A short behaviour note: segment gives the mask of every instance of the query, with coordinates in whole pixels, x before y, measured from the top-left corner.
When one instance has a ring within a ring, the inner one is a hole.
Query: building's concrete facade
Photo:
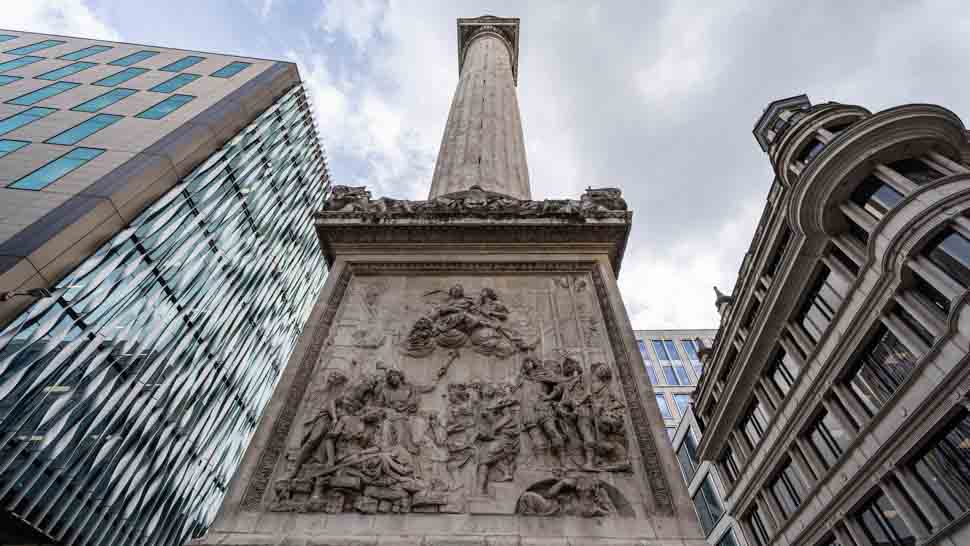
[[[695,410],[703,429],[699,457],[715,463],[727,489],[727,510],[742,523],[749,545],[966,544],[970,501],[970,427],[968,421],[970,330],[968,300],[970,249],[970,148],[964,123],[953,113],[936,105],[910,104],[873,114],[861,107],[831,103],[812,105],[804,95],[771,103],[756,125],[754,135],[772,163],[776,178],[732,295],[718,298],[721,326],[696,397]]]
[[[0,30],[0,346],[0,543],[175,546],[202,532],[214,518],[233,473],[308,318],[327,271],[310,218],[323,202],[330,180],[306,96],[293,63]]]
[[[0,29],[0,36],[9,37],[0,42],[0,64],[26,59],[31,63],[3,69],[0,90],[0,121],[35,108],[54,109],[48,115],[0,135],[0,139],[30,144],[0,158],[0,292],[51,287],[209,156],[300,80],[293,63],[166,48]],[[14,189],[10,186],[72,150],[80,147],[104,151],[100,155],[39,190]],[[100,114],[122,116],[117,121],[71,145],[51,144],[46,141]],[[136,116],[174,94],[194,97],[161,119],[144,119]],[[28,105],[11,104],[19,97],[56,83],[81,84]],[[133,94],[95,111],[77,110],[88,101],[117,89],[133,89]],[[31,298],[17,297],[0,303],[0,326],[7,323],[30,303]],[[200,76],[173,91],[159,92],[149,90],[174,77],[188,74]],[[130,68],[145,72],[113,85],[95,83]],[[234,61],[249,64],[231,78],[211,76]],[[174,71],[160,70],[186,57],[202,58],[196,64]],[[110,64],[142,50],[156,54],[130,64]],[[85,69],[60,77],[52,71],[81,63]],[[110,48],[83,57],[71,54],[94,46]],[[18,55],[22,48],[49,41],[53,45]]]

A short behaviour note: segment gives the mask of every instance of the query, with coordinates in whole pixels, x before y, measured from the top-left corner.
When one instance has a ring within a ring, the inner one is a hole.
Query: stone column
[[[459,20],[460,77],[445,129],[433,177],[429,198],[465,190],[476,184],[485,190],[504,194],[520,199],[530,199],[531,195],[520,116],[516,93],[516,72],[518,19],[495,20],[485,17]]]

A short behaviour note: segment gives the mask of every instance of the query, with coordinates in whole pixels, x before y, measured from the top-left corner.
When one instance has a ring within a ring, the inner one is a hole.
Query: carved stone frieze
[[[613,188],[587,189],[579,200],[565,199],[527,200],[519,199],[503,194],[484,190],[476,185],[467,190],[453,193],[422,201],[401,200],[384,197],[373,199],[371,192],[364,187],[334,186],[319,216],[327,218],[360,218],[375,222],[390,218],[403,217],[422,218],[475,217],[491,219],[505,217],[528,218],[565,218],[582,222],[588,219],[616,218],[625,219],[628,215],[628,209],[619,189]]]
[[[472,264],[468,263],[352,264],[345,268],[314,336],[314,346],[301,365],[243,500],[242,508],[301,512],[531,514],[553,512],[565,515],[606,517],[618,513],[607,506],[589,509],[587,499],[604,490],[646,496],[652,511],[671,512],[670,495],[632,373],[630,355],[624,354],[597,268],[591,263]],[[568,480],[550,493],[551,481],[521,500],[531,484],[554,479]],[[379,345],[359,343],[361,330],[385,340]],[[501,274],[528,271],[528,276]]]

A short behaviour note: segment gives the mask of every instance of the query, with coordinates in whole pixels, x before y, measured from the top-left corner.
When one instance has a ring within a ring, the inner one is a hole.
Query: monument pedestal
[[[674,457],[615,280],[632,218],[617,189],[588,190],[580,200],[525,201],[475,187],[421,202],[371,198],[364,188],[337,187],[315,222],[331,269],[327,283],[213,526],[196,544],[301,545],[398,544],[402,545],[519,544],[705,544]]]

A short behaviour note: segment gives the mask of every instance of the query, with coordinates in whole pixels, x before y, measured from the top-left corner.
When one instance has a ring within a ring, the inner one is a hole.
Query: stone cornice
[[[400,252],[421,250],[429,244],[444,250],[476,249],[493,251],[518,245],[576,248],[578,246],[603,252],[609,256],[614,275],[618,275],[632,222],[632,215],[616,188],[588,189],[579,200],[560,199],[539,201],[515,199],[505,195],[485,191],[477,187],[425,201],[410,201],[385,198],[372,199],[365,187],[336,186],[321,212],[315,215],[315,224],[326,260],[331,265],[341,251],[359,252],[396,250]]]

